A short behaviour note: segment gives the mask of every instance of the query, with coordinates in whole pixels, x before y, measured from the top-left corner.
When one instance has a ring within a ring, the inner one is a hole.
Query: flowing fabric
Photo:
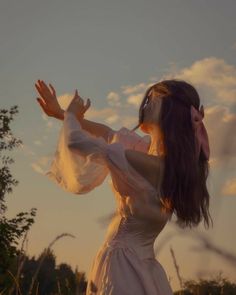
[[[102,183],[108,174],[111,176],[111,186],[118,204],[116,212],[108,227],[105,239],[93,260],[89,274],[86,295],[173,295],[171,288],[164,270],[155,257],[153,246],[156,238],[171,217],[171,213],[163,212],[158,189],[154,187],[130,165],[125,155],[125,149],[132,149],[147,153],[150,143],[149,135],[142,136],[124,127],[117,131],[112,130],[109,134],[107,143],[103,137],[96,137],[82,129],[80,124],[73,113],[65,111],[63,125],[60,133],[56,151],[49,170],[46,175],[67,191],[77,194],[84,194],[95,188]],[[161,158],[159,166],[163,165]]]

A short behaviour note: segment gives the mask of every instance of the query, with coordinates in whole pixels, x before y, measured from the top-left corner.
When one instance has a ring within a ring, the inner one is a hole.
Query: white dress
[[[108,143],[101,137],[96,137],[81,128],[80,124],[73,112],[65,111],[64,120],[60,133],[56,151],[51,163],[50,170],[45,174],[67,191],[77,194],[84,194],[90,191],[102,183],[109,173],[111,177],[111,186],[117,202],[117,210],[108,227],[105,240],[93,260],[89,274],[86,295],[173,295],[171,288],[164,270],[155,257],[153,246],[156,238],[169,220],[171,216],[162,210],[158,191],[141,175],[129,164],[124,153],[125,149],[134,149],[147,153],[150,142],[150,136],[146,135],[142,137],[136,133],[124,127],[117,131],[110,131]]]

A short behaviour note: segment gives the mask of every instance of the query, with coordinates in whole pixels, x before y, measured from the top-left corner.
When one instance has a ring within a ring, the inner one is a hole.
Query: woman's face
[[[159,119],[161,108],[162,99],[156,95],[154,95],[153,91],[150,91],[145,103],[144,102],[143,109],[143,122],[140,126],[140,128],[143,132],[148,133],[154,128],[152,127],[157,127],[159,120]]]

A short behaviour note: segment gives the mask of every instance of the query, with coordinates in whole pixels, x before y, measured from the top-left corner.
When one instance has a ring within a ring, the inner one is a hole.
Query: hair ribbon
[[[203,120],[204,116],[204,109],[202,104],[199,111],[192,105],[191,106],[191,119],[192,123],[195,133],[195,140],[197,157],[198,159],[200,155],[200,151],[202,150],[207,160],[209,160],[210,152],[208,135],[206,129],[202,120]]]

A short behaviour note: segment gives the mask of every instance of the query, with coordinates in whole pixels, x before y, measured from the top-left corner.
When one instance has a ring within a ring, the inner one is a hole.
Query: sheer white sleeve
[[[64,117],[63,125],[60,131],[56,151],[51,162],[50,169],[46,173],[47,176],[54,181],[65,190],[71,192],[78,194],[83,194],[87,193],[104,182],[104,180],[108,174],[109,170],[103,161],[99,161],[99,146],[105,145],[106,143],[102,137],[96,138],[86,131],[81,129],[79,122],[73,114],[69,112],[65,112]],[[80,143],[79,153],[72,152],[70,147],[77,142]],[[90,144],[85,140],[90,137]]]
[[[111,130],[108,137],[108,143],[113,143],[118,142],[122,144],[126,149],[131,149],[139,151],[146,152],[147,154],[150,145],[151,139],[150,135],[146,135],[142,136],[138,135],[135,131],[129,130],[129,129],[125,127],[121,127],[118,131]]]

